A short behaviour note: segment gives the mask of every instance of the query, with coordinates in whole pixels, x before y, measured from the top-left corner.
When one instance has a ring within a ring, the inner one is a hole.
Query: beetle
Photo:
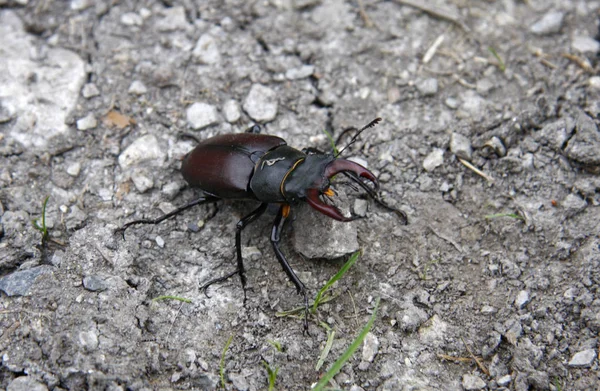
[[[332,178],[340,173],[358,185],[381,206],[397,213],[406,224],[406,215],[401,211],[385,204],[378,196],[379,184],[375,174],[359,164],[338,157],[344,150],[354,143],[362,132],[380,122],[382,118],[376,118],[361,129],[351,128],[345,130],[338,140],[348,131],[357,131],[345,148],[338,152],[325,153],[313,148],[307,148],[301,151],[290,146],[281,137],[260,134],[260,126],[254,125],[244,133],[218,135],[202,141],[196,139],[198,145],[182,159],[181,173],[189,185],[203,191],[204,195],[177,209],[156,219],[146,219],[131,221],[118,229],[123,235],[127,227],[137,224],[156,224],[191,207],[227,199],[258,201],[261,205],[239,221],[236,226],[235,244],[236,248],[237,270],[207,283],[200,289],[205,289],[214,283],[223,281],[234,275],[239,274],[246,301],[246,280],[241,248],[241,234],[244,228],[256,220],[266,211],[269,204],[280,204],[279,210],[274,221],[270,238],[276,257],[287,275],[304,299],[306,316],[308,309],[308,299],[306,287],[295,273],[279,247],[282,229],[290,214],[291,207],[304,201],[320,213],[336,220],[345,222],[355,220],[357,216],[346,217],[335,206],[323,202],[322,196],[333,197],[335,193],[330,187]],[[371,187],[361,180],[370,181]],[[305,316],[305,329],[308,324]]]

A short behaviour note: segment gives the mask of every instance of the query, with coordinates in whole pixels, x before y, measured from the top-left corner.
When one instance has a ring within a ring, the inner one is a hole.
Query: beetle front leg
[[[284,255],[279,248],[279,244],[284,223],[289,214],[290,209],[290,205],[283,205],[279,210],[272,229],[271,240],[276,256],[288,277],[296,287],[299,294],[303,295],[305,307],[305,315],[304,326],[305,330],[308,330],[308,298],[305,286],[295,273],[288,262]]]
[[[244,228],[260,217],[265,211],[268,205],[267,203],[262,203],[260,206],[248,215],[242,218],[236,225],[236,236],[235,243],[238,269],[224,276],[211,280],[203,285],[199,290],[204,290],[205,294],[208,287],[216,283],[222,282],[239,273],[244,294],[244,304],[246,301],[246,284],[245,269],[243,264],[243,260],[241,248],[241,234]]]

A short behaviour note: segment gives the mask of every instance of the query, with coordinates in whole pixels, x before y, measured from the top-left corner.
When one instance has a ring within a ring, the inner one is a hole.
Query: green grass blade
[[[315,368],[317,371],[321,368],[325,361],[327,357],[328,356],[333,343],[335,334],[335,330],[331,329],[330,328],[327,332],[328,336],[326,344],[320,356]]]
[[[176,300],[187,303],[192,303],[192,300],[190,299],[185,298],[177,296],[168,295],[164,295],[152,299],[152,302],[154,302],[162,300]]]
[[[335,282],[341,278],[356,261],[362,252],[359,250],[353,254],[337,273],[324,285],[318,293],[314,301],[312,308],[312,313],[315,313],[317,308],[321,302],[321,299],[323,295]]]
[[[341,369],[359,347],[370,330],[376,318],[378,307],[380,302],[380,298],[377,298],[375,304],[372,315],[357,337],[353,342],[324,375],[313,389],[315,391],[321,391],[329,382]]]
[[[506,69],[505,63],[503,62],[502,58],[501,58],[493,47],[488,47],[488,51],[496,58],[498,62],[498,66],[501,71],[504,72]]]
[[[274,389],[277,376],[279,369],[280,368],[275,368],[275,370],[273,370],[267,361],[263,359],[263,365],[265,368],[267,372],[268,376],[268,382],[269,384],[268,389],[269,391],[273,391]]]
[[[221,385],[223,389],[226,389],[224,371],[225,373],[225,357],[233,338],[233,335],[231,335],[228,340],[222,352],[221,358],[220,360],[219,369]]]
[[[338,150],[334,140],[331,134],[325,129],[323,131],[327,137],[332,147],[332,149],[334,153],[334,155],[336,155],[338,154]]]
[[[48,232],[46,224],[46,209],[48,201],[50,197],[51,196],[46,196],[46,197],[43,202],[41,218],[42,222],[41,227],[39,224],[37,219],[32,220],[32,223],[35,229],[41,232],[42,236],[42,241],[43,241],[47,240]]]

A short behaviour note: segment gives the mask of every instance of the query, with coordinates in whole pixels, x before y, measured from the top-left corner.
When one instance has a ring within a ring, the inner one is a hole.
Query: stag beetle
[[[219,135],[203,141],[196,140],[199,144],[183,158],[181,174],[191,187],[196,187],[203,191],[203,196],[171,212],[153,220],[136,220],[123,225],[119,230],[123,235],[126,228],[135,224],[156,224],[193,206],[216,202],[223,199],[251,200],[261,202],[260,206],[237,223],[235,242],[238,268],[232,273],[210,281],[201,288],[205,290],[211,284],[225,280],[239,273],[246,300],[246,280],[241,248],[241,233],[245,227],[259,218],[270,204],[281,204],[274,222],[270,238],[276,256],[287,275],[304,299],[306,315],[308,308],[308,298],[305,286],[292,269],[279,247],[281,233],[292,206],[305,202],[320,213],[339,221],[353,221],[357,216],[346,217],[334,206],[321,201],[321,196],[333,197],[335,193],[330,187],[331,178],[341,173],[365,190],[378,204],[397,213],[406,224],[406,216],[403,212],[385,204],[378,196],[379,183],[374,174],[359,164],[337,157],[347,148],[356,141],[360,133],[380,122],[382,118],[377,118],[361,129],[351,128],[345,130],[338,140],[348,131],[357,131],[346,147],[337,153],[324,153],[311,147],[302,151],[292,148],[280,137],[260,134],[260,126],[254,125],[244,133]],[[363,182],[361,177],[372,183],[373,188]],[[305,329],[308,322],[305,317]]]

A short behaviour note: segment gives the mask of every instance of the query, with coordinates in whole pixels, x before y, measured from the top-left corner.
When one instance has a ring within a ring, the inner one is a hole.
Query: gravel
[[[598,365],[600,236],[599,115],[595,29],[600,3],[580,1],[540,7],[541,2],[486,1],[467,8],[463,2],[448,2],[438,11],[454,20],[441,19],[401,2],[370,2],[361,13],[354,1],[247,2],[228,7],[218,2],[116,2],[112,4],[78,0],[36,8],[32,1],[4,2],[0,8],[0,201],[0,284],[3,290],[0,389],[216,389],[223,367],[225,388],[256,390],[269,388],[263,360],[278,369],[276,389],[306,390],[338,359],[369,319],[378,296],[382,301],[367,341],[334,379],[330,387],[351,390],[449,389],[532,390],[599,390]],[[381,200],[407,213],[409,224],[402,226],[397,215],[366,197],[331,198],[362,217],[351,223],[334,222],[303,203],[294,206],[281,235],[280,249],[306,287],[310,300],[356,249],[362,256],[330,289],[331,297],[309,316],[307,333],[300,318],[276,315],[303,305],[274,253],[270,237],[278,205],[273,205],[240,234],[248,287],[243,293],[238,275],[199,291],[199,285],[236,271],[236,224],[260,203],[237,199],[191,208],[159,224],[130,226],[123,237],[114,231],[128,221],[159,216],[203,195],[187,186],[179,172],[182,157],[196,144],[180,135],[191,131],[200,141],[218,134],[239,133],[259,121],[263,134],[281,136],[290,146],[332,149],[323,129],[337,138],[344,129],[366,123],[377,116],[385,120],[364,132],[339,158],[362,161],[380,180]],[[50,232],[45,243],[31,221],[42,216],[42,201],[49,195],[45,219]],[[322,370],[314,369],[329,336],[323,322],[336,334]],[[441,357],[471,357],[466,345],[491,373],[487,377],[476,364]],[[489,182],[457,161],[463,158],[495,180]],[[191,302],[152,299],[165,295],[186,298]],[[506,66],[503,70],[487,48],[492,47]],[[226,343],[233,336],[222,365],[220,360]]]

